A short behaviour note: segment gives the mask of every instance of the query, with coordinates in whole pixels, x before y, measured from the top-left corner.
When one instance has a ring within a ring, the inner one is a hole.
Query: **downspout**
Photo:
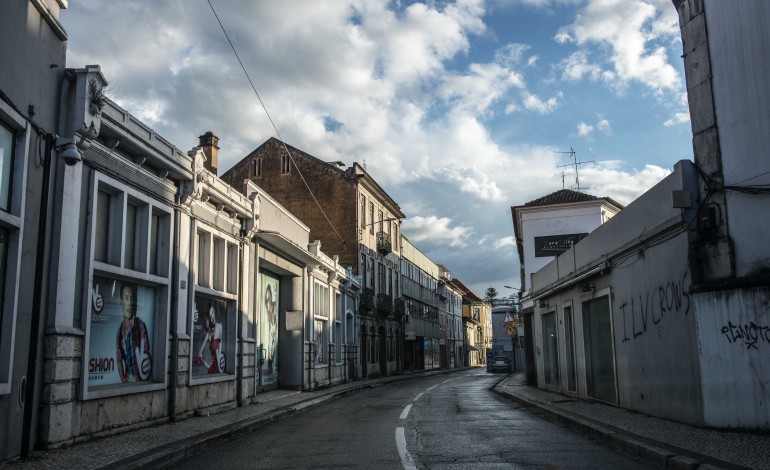
[[[176,182],[177,189],[175,199],[175,216],[173,240],[172,269],[171,289],[173,293],[172,297],[170,325],[172,340],[171,382],[170,386],[169,405],[169,417],[172,422],[176,422],[176,406],[177,392],[179,348],[178,322],[179,288],[179,256],[180,234],[179,226],[181,222],[181,212],[179,208],[181,200],[181,182]]]
[[[38,364],[38,352],[43,299],[43,286],[46,270],[48,229],[50,176],[51,172],[53,144],[53,136],[46,133],[45,155],[42,192],[41,197],[36,250],[35,274],[33,292],[34,303],[31,318],[26,380],[26,385],[24,389],[24,407],[22,435],[20,454],[22,459],[28,458],[31,447],[31,436],[33,416],[35,409],[35,394],[37,386]],[[23,240],[19,239],[19,249],[22,249]]]
[[[235,356],[241,360],[236,362],[236,396],[237,406],[241,406],[243,394],[242,388],[243,382],[243,357],[244,352],[243,339],[243,318],[241,318],[241,309],[238,307],[238,321],[236,321],[238,350]],[[243,288],[244,242],[242,236],[239,246],[239,271],[238,296],[238,302],[243,303]]]

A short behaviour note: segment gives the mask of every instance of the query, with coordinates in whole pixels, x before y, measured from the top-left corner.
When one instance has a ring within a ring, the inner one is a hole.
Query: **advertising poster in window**
[[[153,363],[151,341],[154,337],[153,327],[155,316],[156,294],[155,289],[133,283],[95,276],[90,297],[91,311],[89,335],[88,384],[92,386],[142,382],[151,380]]]
[[[279,278],[271,273],[260,272],[261,299],[258,338],[262,354],[261,359],[258,363],[261,385],[277,384],[278,374],[277,349],[278,335],[279,295]]]
[[[226,373],[227,363],[229,356],[228,345],[226,341],[228,325],[227,302],[222,300],[196,295],[193,312],[193,364],[192,371],[193,377],[204,377],[210,375]]]

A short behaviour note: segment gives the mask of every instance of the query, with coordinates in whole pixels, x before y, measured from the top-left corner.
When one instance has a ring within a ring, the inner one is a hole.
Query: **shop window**
[[[372,364],[376,364],[376,340],[375,327],[370,327],[369,353],[370,363]]]
[[[577,392],[577,381],[576,383],[577,373],[575,347],[575,343],[574,320],[571,306],[564,306],[565,341],[567,374],[567,387],[568,391]]]
[[[18,279],[21,253],[20,244],[24,221],[23,196],[26,190],[26,183],[24,176],[28,156],[26,143],[32,139],[32,131],[25,119],[0,99],[0,395],[10,393],[12,380],[11,367],[14,346],[18,295]]]
[[[191,323],[192,348],[191,355],[192,380],[227,380],[235,373],[236,353],[235,349],[237,289],[230,286],[237,286],[238,267],[237,244],[232,240],[219,233],[209,231],[199,225],[197,232],[196,254],[197,260],[195,277],[196,281]]]
[[[93,205],[91,223],[92,256],[89,312],[86,329],[86,398],[97,398],[125,393],[128,387],[164,388],[166,379],[166,332],[168,323],[171,222],[171,207],[161,204],[138,191],[101,174],[97,174],[93,191]]]
[[[280,309],[280,277],[267,271],[260,271],[259,280],[261,301],[259,311],[258,331],[257,338],[259,343],[258,348],[260,357],[257,364],[260,383],[262,386],[275,384],[278,376],[278,317]],[[308,333],[311,328],[307,327]]]
[[[335,299],[335,315],[336,315],[334,327],[334,335],[333,339],[335,347],[335,362],[340,363],[342,362],[342,345],[344,341],[344,330],[343,326],[346,319],[343,310],[342,298],[340,294],[336,294]]]

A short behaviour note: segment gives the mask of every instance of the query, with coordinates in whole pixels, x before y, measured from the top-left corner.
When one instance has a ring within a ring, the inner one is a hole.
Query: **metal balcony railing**
[[[393,299],[391,295],[383,294],[377,294],[377,307],[380,312],[385,315],[393,313],[394,307]]]
[[[377,248],[377,252],[384,254],[388,254],[392,252],[392,246],[391,237],[388,233],[380,231],[381,232],[377,232],[376,240]]]
[[[363,307],[364,306],[372,309],[377,307],[376,301],[375,294],[374,290],[370,288],[364,288],[362,298],[361,298]]]

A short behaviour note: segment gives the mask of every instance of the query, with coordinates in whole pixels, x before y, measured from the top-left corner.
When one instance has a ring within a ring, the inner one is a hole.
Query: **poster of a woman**
[[[194,349],[197,353],[193,361],[193,376],[199,376],[226,373],[226,350],[225,333],[226,325],[222,320],[226,315],[227,302],[201,297],[196,297],[194,316]],[[200,311],[201,306],[205,306],[205,310]]]
[[[260,369],[260,381],[261,385],[268,385],[277,383],[278,375],[278,359],[277,355],[278,339],[279,290],[279,277],[262,271],[260,278],[262,289],[262,297],[263,301],[261,307],[259,327],[260,331],[259,336],[261,348],[264,352],[259,365]]]

